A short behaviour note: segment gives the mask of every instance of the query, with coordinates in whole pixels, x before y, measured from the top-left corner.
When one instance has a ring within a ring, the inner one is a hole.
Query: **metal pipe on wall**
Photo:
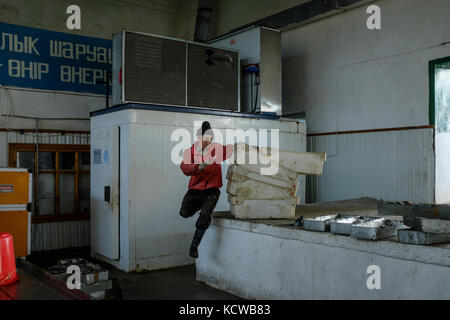
[[[201,42],[207,42],[210,33],[210,29],[212,18],[212,4],[210,0],[199,0],[199,7],[197,13],[196,22],[196,26],[194,36],[194,41]]]
[[[35,174],[36,182],[36,194],[35,211],[35,215],[38,215],[39,205],[39,130],[38,132],[39,126],[39,119],[36,119],[36,176]]]
[[[328,16],[352,9],[375,1],[376,0],[309,0],[298,5],[282,11],[233,29],[229,32],[213,39],[220,38],[226,35],[228,36],[238,31],[242,31],[250,27],[264,26],[285,31],[303,24],[312,22]]]

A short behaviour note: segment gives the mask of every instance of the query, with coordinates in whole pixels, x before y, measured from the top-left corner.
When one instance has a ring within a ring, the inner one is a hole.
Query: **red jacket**
[[[217,143],[211,143],[207,148],[203,154],[199,152],[196,147],[195,148],[197,141],[192,147],[184,151],[183,160],[180,166],[181,169],[186,176],[191,176],[188,188],[196,190],[204,190],[210,188],[221,188],[223,184],[222,180],[221,163],[232,156],[233,149],[233,145],[224,146]],[[203,170],[201,170],[197,167],[204,162],[211,163]]]

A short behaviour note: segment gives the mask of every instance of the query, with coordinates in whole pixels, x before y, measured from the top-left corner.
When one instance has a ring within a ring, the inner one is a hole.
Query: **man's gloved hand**
[[[200,169],[198,170],[204,170],[208,165],[208,163],[204,162],[205,163],[201,163],[198,168]]]
[[[235,150],[239,148],[244,148],[245,150],[246,144],[245,142],[236,142],[235,144],[234,142],[233,149]]]

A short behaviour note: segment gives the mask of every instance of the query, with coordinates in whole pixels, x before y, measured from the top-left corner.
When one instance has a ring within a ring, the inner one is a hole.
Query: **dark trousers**
[[[182,204],[180,211],[180,215],[185,218],[192,217],[196,212],[200,210],[200,215],[196,223],[196,228],[200,229],[204,231],[208,228],[211,222],[211,216],[214,209],[216,205],[220,195],[220,191],[217,187],[204,190],[195,190],[189,189],[185,195],[183,199]]]

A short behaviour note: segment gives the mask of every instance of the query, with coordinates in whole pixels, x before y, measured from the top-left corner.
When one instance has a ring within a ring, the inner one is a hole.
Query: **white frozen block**
[[[295,172],[300,174],[313,175],[321,175],[323,170],[323,165],[326,160],[326,153],[298,152],[279,150],[278,157],[272,148],[260,148],[260,154],[263,154],[267,156],[273,161],[278,162],[281,167],[287,168]]]
[[[295,212],[296,204],[289,204],[288,202],[281,200],[245,200],[242,204],[236,205],[230,205],[232,214],[235,218],[244,219],[290,219],[295,217]]]
[[[275,179],[269,176],[262,175],[252,172],[250,172],[244,168],[238,165],[230,165],[227,172],[227,179],[242,182],[246,181],[247,179],[251,179],[257,181],[277,187],[285,188],[290,190],[292,187],[296,187],[297,183],[296,181]]]
[[[280,199],[262,199],[246,198],[243,196],[239,196],[228,195],[227,199],[230,204],[233,205],[237,205],[241,204],[246,201],[253,200],[262,201],[266,200],[267,201],[273,201],[277,200],[284,201],[289,204],[295,204],[295,205],[299,204],[299,197],[295,196],[292,197],[286,196],[286,198]]]
[[[257,155],[258,163],[265,163],[268,167],[270,163],[274,162],[280,166],[293,171],[298,174],[314,175],[318,175],[322,174],[323,168],[323,164],[326,160],[326,153],[298,152],[282,150],[275,148],[260,147],[252,146],[244,143],[240,143],[235,147],[234,158],[242,161],[243,155],[245,155],[247,159],[251,159],[247,157],[252,154]]]
[[[228,180],[226,192],[231,195],[236,196],[243,196],[248,199],[284,199],[295,196],[298,188],[299,183],[292,184],[292,188],[282,188],[273,186],[256,180],[248,179],[242,182],[230,179]]]
[[[281,167],[283,166],[278,166],[278,169],[274,175],[264,174],[273,178],[284,180],[297,180],[300,174],[297,173],[287,168]],[[237,165],[242,167],[251,172],[259,174],[265,173],[261,170],[264,168],[268,168],[268,165],[256,164],[237,164]]]

